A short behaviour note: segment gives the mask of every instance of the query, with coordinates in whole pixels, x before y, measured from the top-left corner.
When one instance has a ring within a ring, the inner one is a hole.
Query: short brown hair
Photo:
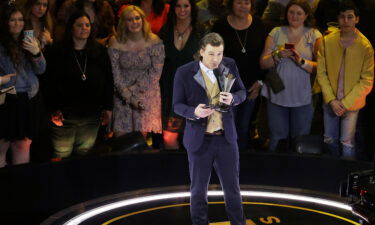
[[[288,12],[289,8],[293,5],[297,5],[297,6],[301,7],[307,16],[306,20],[304,21],[304,25],[307,27],[314,27],[315,23],[315,21],[312,14],[312,10],[310,5],[308,1],[306,0],[290,0],[285,9],[284,16],[284,25],[289,25],[289,23],[287,17]]]
[[[202,49],[204,49],[209,43],[211,46],[215,46],[215,47],[223,45],[224,47],[224,41],[222,37],[217,33],[213,32],[207,34],[200,40],[199,45],[199,50]]]
[[[200,55],[200,50],[205,48],[208,44],[209,45],[217,47],[223,45],[224,47],[224,40],[218,33],[212,32],[207,34],[199,41],[199,46],[198,50],[194,56],[194,59],[199,60],[203,59],[202,58]]]

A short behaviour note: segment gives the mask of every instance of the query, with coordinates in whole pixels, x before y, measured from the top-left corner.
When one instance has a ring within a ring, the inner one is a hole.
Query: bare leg
[[[19,164],[28,163],[30,160],[30,147],[32,140],[27,138],[26,138],[22,140],[18,140],[11,143],[12,151],[12,163],[15,165]]]
[[[6,164],[6,155],[7,151],[9,148],[10,144],[9,142],[4,140],[5,139],[0,139],[0,168],[4,167]]]

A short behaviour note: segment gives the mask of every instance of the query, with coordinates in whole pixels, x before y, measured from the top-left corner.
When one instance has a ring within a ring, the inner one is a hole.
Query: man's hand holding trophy
[[[196,108],[194,114],[199,118],[204,118],[210,115],[215,111],[222,112],[228,112],[229,108],[233,101],[233,96],[230,92],[231,89],[236,79],[233,75],[234,74],[229,73],[225,75],[221,75],[221,73],[218,68],[213,70],[213,71],[218,82],[220,92],[209,100],[210,104],[208,105],[203,104],[199,104]],[[212,103],[214,98],[219,98],[219,100],[217,104]]]
[[[233,100],[233,96],[230,92],[231,89],[236,79],[233,75],[234,74],[229,73],[224,75],[220,75],[222,74],[218,68],[213,70],[214,74],[217,79],[220,91],[219,96],[219,103],[215,105],[211,105],[211,109],[212,108],[219,112],[228,112],[230,104],[231,104]]]

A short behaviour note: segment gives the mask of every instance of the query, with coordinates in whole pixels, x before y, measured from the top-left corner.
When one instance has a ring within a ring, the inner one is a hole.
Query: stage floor
[[[184,186],[176,186],[153,189],[145,189],[108,196],[79,204],[55,214],[42,223],[44,225],[55,225],[60,224],[71,225],[75,224],[90,225],[96,224],[110,225],[191,225],[189,210],[189,196],[188,187]],[[272,224],[297,225],[316,225],[320,224],[329,225],[338,225],[359,224],[358,219],[351,213],[351,207],[346,204],[347,199],[338,198],[337,196],[297,189],[259,186],[249,186],[245,185],[241,187],[241,193],[243,197],[243,206],[247,221],[247,225]],[[209,216],[211,225],[229,225],[225,210],[225,206],[223,200],[223,195],[218,185],[211,185],[209,193]]]

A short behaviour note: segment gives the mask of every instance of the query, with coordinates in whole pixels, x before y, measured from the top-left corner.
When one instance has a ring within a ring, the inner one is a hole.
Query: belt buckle
[[[217,136],[223,135],[224,134],[224,130],[220,129],[220,130],[215,131],[211,133],[206,132],[206,135]]]

